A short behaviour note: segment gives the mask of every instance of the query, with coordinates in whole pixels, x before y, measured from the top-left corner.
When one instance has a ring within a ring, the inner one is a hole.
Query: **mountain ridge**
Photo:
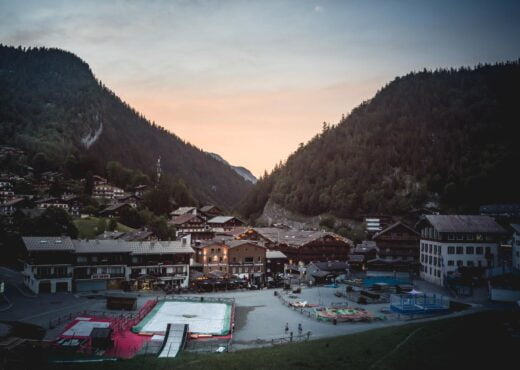
[[[260,216],[268,199],[290,211],[304,215],[313,216],[329,212],[338,217],[353,218],[368,214],[403,214],[432,202],[440,205],[441,211],[477,212],[479,204],[518,201],[520,197],[510,178],[510,173],[520,159],[520,147],[514,140],[520,136],[520,114],[516,108],[516,87],[520,82],[520,63],[515,61],[490,65],[481,65],[470,68],[414,72],[396,78],[378,91],[373,98],[361,104],[335,126],[324,124],[323,131],[291,155],[284,164],[275,168],[270,175],[261,178],[240,206],[240,212],[252,221]]]
[[[150,121],[118,97],[94,76],[88,64],[72,53],[58,49],[12,47],[0,45],[0,143],[21,147],[32,158],[40,152],[51,166],[63,166],[68,157],[87,163],[86,167],[101,173],[108,161],[117,161],[130,168],[138,169],[153,178],[157,159],[161,157],[163,175],[176,179],[183,179],[200,203],[214,203],[227,209],[232,209],[252,186],[232,169],[176,135]]]

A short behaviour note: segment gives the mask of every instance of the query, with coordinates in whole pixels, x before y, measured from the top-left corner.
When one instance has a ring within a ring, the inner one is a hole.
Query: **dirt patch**
[[[260,307],[266,307],[262,305],[263,306],[236,306],[235,309],[235,321],[234,319],[235,327],[235,331],[238,330],[242,329],[245,325],[247,321],[247,315],[255,309],[255,308]]]

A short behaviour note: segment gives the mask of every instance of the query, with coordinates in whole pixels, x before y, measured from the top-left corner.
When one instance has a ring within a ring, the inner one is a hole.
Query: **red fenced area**
[[[130,358],[136,355],[143,346],[152,337],[138,335],[131,332],[131,328],[142,320],[153,308],[157,302],[156,300],[149,300],[136,314],[128,315],[103,316],[91,315],[82,315],[81,313],[69,323],[55,341],[59,345],[66,339],[78,339],[81,343],[77,348],[78,352],[90,354],[93,354],[94,350],[90,337],[91,330],[95,327],[108,327],[112,329],[112,336],[113,346],[102,353],[103,356],[122,358]]]

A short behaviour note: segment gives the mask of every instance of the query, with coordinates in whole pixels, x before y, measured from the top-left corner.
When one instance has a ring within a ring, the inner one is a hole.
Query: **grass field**
[[[504,324],[519,321],[518,312],[514,315],[506,312],[484,312],[461,317],[373,330],[352,335],[259,349],[246,350],[221,354],[197,354],[184,352],[178,359],[160,359],[142,356],[129,360],[99,364],[63,365],[54,367],[60,369],[140,369],[304,369],[308,368],[323,369],[401,369],[405,370],[448,369],[491,369],[514,368],[520,343],[514,341],[508,333]]]
[[[73,221],[79,232],[79,238],[84,238],[93,239],[99,234],[98,229],[98,225],[100,218],[96,217],[89,217],[87,218],[77,219]],[[125,232],[134,231],[134,229],[117,222],[117,231]],[[109,220],[108,218],[104,218],[108,227]]]

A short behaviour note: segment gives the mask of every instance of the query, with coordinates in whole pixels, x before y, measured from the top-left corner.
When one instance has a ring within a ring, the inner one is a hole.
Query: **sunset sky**
[[[448,67],[518,59],[520,55],[520,1],[391,1],[346,0],[240,1],[70,1],[0,1],[0,42],[9,45],[57,47],[71,51],[89,63],[95,75],[119,96],[150,119],[205,150],[218,153],[232,164],[246,166],[257,176],[268,170],[321,130],[322,122],[337,123],[341,117],[398,75],[425,68]]]

